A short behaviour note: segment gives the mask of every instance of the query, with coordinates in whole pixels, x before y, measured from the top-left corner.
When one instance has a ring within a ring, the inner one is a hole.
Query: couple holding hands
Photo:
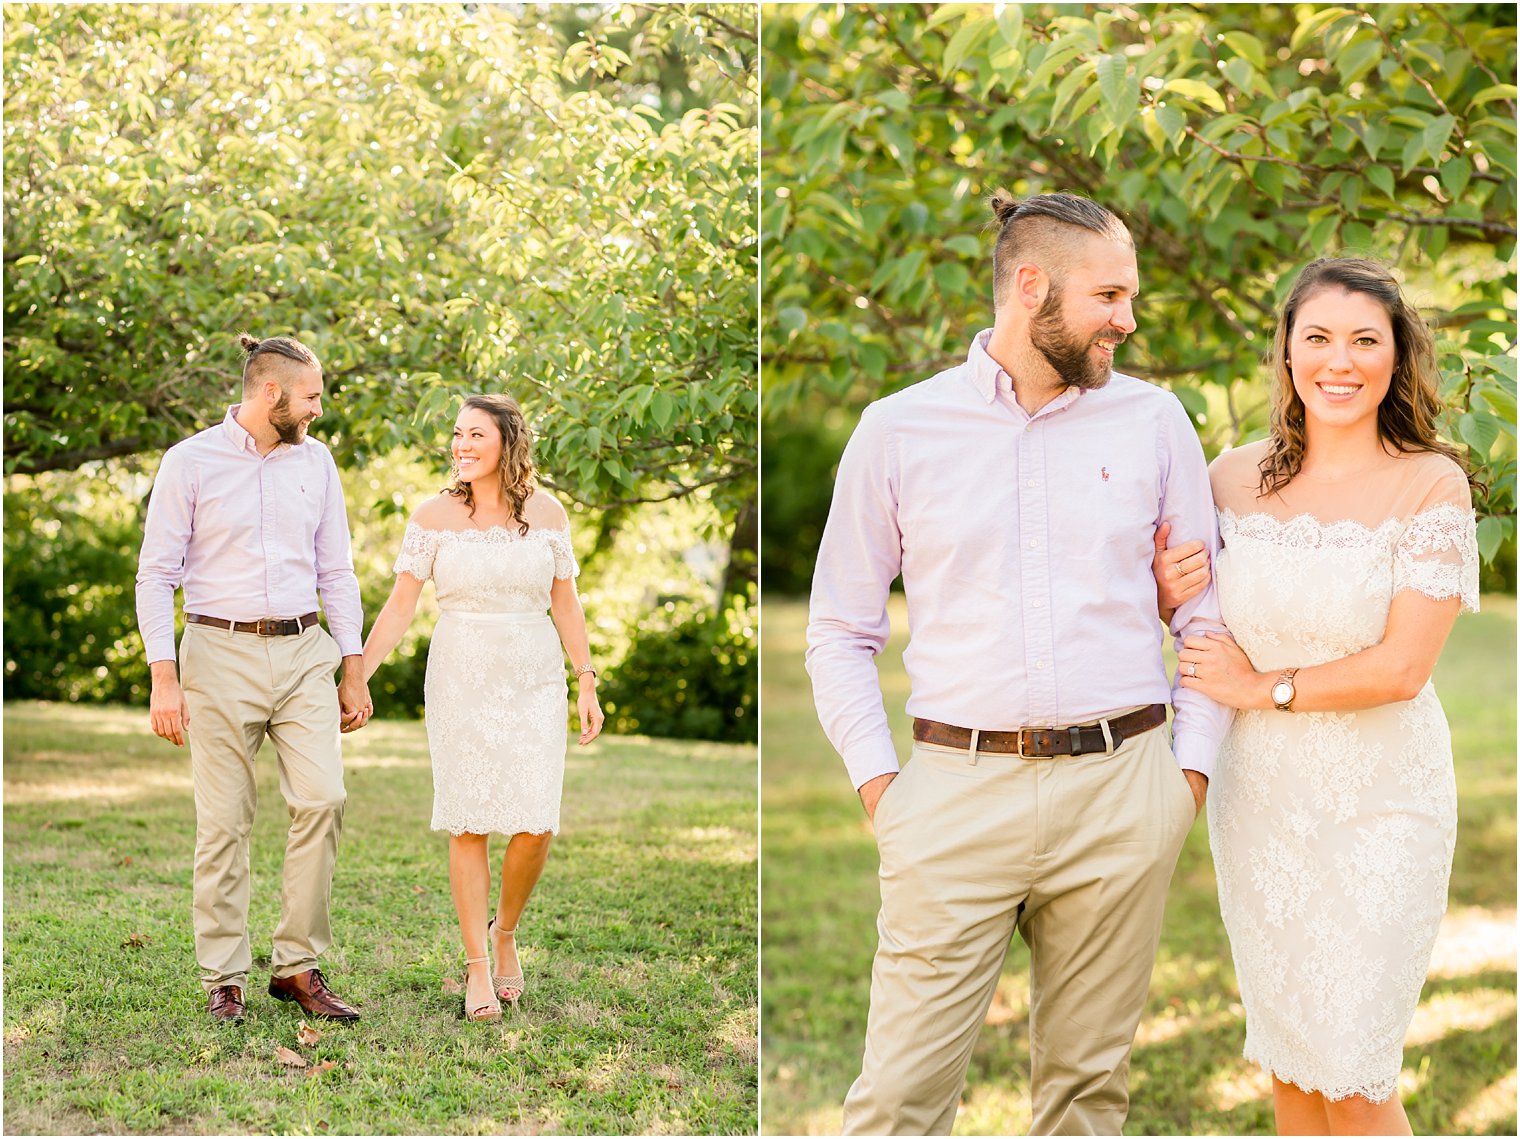
[[[255,758],[266,735],[276,744],[282,793],[290,813],[280,920],[273,937],[269,994],[321,1019],[356,1020],[360,1014],[328,987],[318,962],[331,943],[329,898],[345,804],[340,734],[361,729],[374,712],[366,683],[406,632],[425,581],[434,580],[441,612],[429,652],[425,692],[435,794],[432,827],[449,832],[450,883],[467,961],[464,1013],[471,1020],[500,1020],[500,1001],[517,1002],[526,984],[514,934],[558,828],[567,732],[567,690],[561,645],[575,667],[582,745],[594,741],[602,726],[566,511],[551,495],[535,493],[531,432],[516,402],[506,395],[470,396],[454,423],[450,485],[419,508],[405,530],[393,591],[362,646],[363,619],[342,489],[330,451],[307,432],[322,411],[324,372],[315,354],[297,339],[243,337],[242,399],[216,424],[166,451],[149,502],[137,581],[137,614],[152,673],[150,720],[155,733],[179,746],[189,740],[197,823],[193,880],[194,939],[211,1018],[239,1023],[245,1015],[249,968],[250,835],[255,803]],[[509,834],[494,908],[490,904],[489,834]],[[185,629],[176,657],[173,594],[184,589]],[[318,623],[318,593],[332,633]]]
[[[1476,608],[1478,557],[1468,475],[1460,453],[1436,437],[1437,373],[1431,334],[1385,268],[1352,258],[1319,259],[1301,271],[1281,310],[1272,346],[1273,402],[1269,436],[1223,453],[1209,467],[1184,408],[1168,391],[1113,371],[1114,350],[1136,328],[1137,254],[1126,225],[1101,204],[1063,193],[1016,201],[995,194],[995,325],[972,339],[966,362],[868,406],[843,455],[813,584],[807,661],[820,718],[872,818],[880,856],[881,906],[863,1065],[843,1108],[847,1134],[947,1134],[1014,929],[1030,947],[1030,1040],[1035,1134],[1120,1134],[1128,1111],[1128,1064],[1159,941],[1167,887],[1185,837],[1208,796],[1210,845],[1246,1017],[1245,1057],[1270,1072],[1279,1134],[1410,1133],[1396,1090],[1403,1048],[1446,904],[1457,817],[1450,735],[1430,674],[1461,608]],[[887,592],[901,574],[912,630],[904,655],[915,743],[900,772],[873,661],[888,640]],[[1177,642],[1180,675],[1168,682],[1157,613]]]

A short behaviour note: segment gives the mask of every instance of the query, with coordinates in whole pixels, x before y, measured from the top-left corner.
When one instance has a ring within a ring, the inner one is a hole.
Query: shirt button
[[[1032,602],[1032,608],[1037,609],[1042,608],[1043,604],[1042,600],[1037,599]]]
[[[1038,539],[1030,539],[1028,543],[1029,547],[1033,549],[1038,547]]]
[[[1037,670],[1043,670],[1045,667],[1045,662],[1042,660],[1036,662],[1036,666]]]

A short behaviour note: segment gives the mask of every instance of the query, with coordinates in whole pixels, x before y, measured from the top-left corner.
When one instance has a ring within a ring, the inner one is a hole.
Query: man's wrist
[[[171,659],[154,661],[150,663],[150,675],[152,682],[157,683],[165,681],[177,681],[177,665],[175,660]]]

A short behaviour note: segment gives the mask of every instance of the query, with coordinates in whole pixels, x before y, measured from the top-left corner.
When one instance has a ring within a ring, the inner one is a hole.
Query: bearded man
[[[966,362],[868,406],[844,453],[813,582],[807,660],[820,719],[871,816],[879,849],[881,903],[863,1067],[844,1104],[846,1134],[945,1134],[952,1128],[972,1051],[1016,929],[1028,945],[1033,1134],[1120,1134],[1128,1109],[1127,1070],[1159,939],[1167,886],[1231,716],[1227,709],[1167,681],[1152,565],[1157,527],[1169,523],[1176,541],[1202,538],[1211,558],[1219,544],[1203,452],[1186,413],[1172,393],[1112,370],[1116,349],[1134,329],[1139,280],[1133,239],[1116,215],[1086,198],[1054,193],[1020,202],[995,194],[994,327],[973,338]],[[888,641],[887,593],[901,573],[912,635],[904,655],[916,741],[900,774],[873,659]],[[1174,638],[1222,629],[1212,584],[1173,613]],[[1170,738],[1164,728],[1168,699],[1176,711]]]
[[[193,883],[195,946],[212,1019],[242,1022],[249,967],[250,836],[255,804],[255,758],[266,735],[275,742],[281,789],[291,818],[284,861],[281,917],[272,940],[270,996],[296,1003],[308,1016],[351,1021],[360,1015],[327,987],[318,958],[331,945],[329,899],[345,800],[339,733],[363,727],[373,710],[362,670],[362,612],[339,473],[327,448],[306,433],[322,410],[323,372],[315,353],[294,338],[243,338],[242,402],[229,408],[223,421],[168,449],[161,463],[148,507],[137,581],[137,611],[152,676],[150,719],[153,732],[180,747],[189,739],[197,823]],[[173,594],[183,586],[186,624],[176,668]],[[319,592],[332,635],[318,623]],[[343,680],[332,682],[341,658]]]

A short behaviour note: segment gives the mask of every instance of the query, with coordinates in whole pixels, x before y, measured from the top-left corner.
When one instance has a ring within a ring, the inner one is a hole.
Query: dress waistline
[[[552,623],[549,614],[542,612],[508,612],[476,611],[453,609],[441,610],[440,617],[465,619],[471,621],[486,621],[494,623],[525,625],[539,623]]]

